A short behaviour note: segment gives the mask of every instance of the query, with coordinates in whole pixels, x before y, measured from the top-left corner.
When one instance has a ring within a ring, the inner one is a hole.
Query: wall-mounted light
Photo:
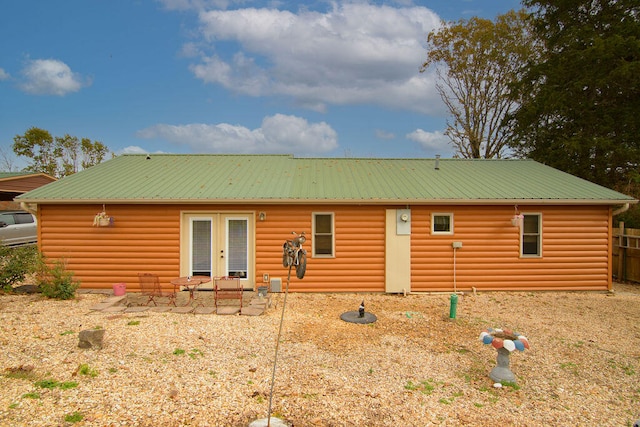
[[[261,221],[265,221],[266,219],[266,212],[260,212],[259,215],[259,220]]]

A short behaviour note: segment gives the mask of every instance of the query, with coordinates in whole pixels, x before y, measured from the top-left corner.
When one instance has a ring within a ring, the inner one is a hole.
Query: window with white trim
[[[453,234],[453,213],[431,213],[431,234]]]
[[[523,220],[521,230],[521,257],[541,257],[541,252],[542,244],[541,246],[542,234],[542,214],[523,214]]]
[[[334,213],[313,213],[313,237],[312,244],[314,257],[334,257]]]

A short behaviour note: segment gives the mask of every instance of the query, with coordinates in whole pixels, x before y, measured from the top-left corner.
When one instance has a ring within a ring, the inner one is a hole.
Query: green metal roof
[[[353,203],[366,204],[501,203],[534,202],[560,204],[570,203],[605,204],[636,203],[633,198],[530,160],[325,158],[298,158],[288,155],[182,155],[157,154],[153,155],[123,155],[18,196],[17,200],[30,203],[212,203]]]

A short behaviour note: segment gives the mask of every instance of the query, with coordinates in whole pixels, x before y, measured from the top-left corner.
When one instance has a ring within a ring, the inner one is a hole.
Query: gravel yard
[[[640,416],[640,285],[616,284],[613,293],[579,292],[484,293],[466,294],[459,300],[456,321],[449,320],[449,295],[317,294],[288,294],[273,399],[273,414],[293,426],[456,426],[460,425],[551,426],[631,426]],[[253,420],[267,416],[273,360],[284,294],[273,294],[273,305],[262,316],[232,316],[165,313],[106,313],[89,309],[104,300],[105,295],[80,293],[75,301],[48,300],[36,295],[0,295],[0,426],[246,426]],[[494,388],[488,373],[496,364],[496,350],[478,340],[480,332],[487,327],[512,328],[527,336],[532,347],[524,352],[515,351],[509,359],[518,384]],[[103,348],[78,349],[78,333],[83,329],[105,328]],[[378,316],[375,323],[360,325],[339,320],[342,312],[356,310],[364,297],[366,310]]]

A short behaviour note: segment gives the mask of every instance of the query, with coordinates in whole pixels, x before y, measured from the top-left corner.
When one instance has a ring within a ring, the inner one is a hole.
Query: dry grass
[[[578,292],[564,293],[483,293],[465,296],[459,301],[456,321],[450,321],[448,295],[364,295],[367,310],[379,317],[374,324],[360,325],[340,321],[340,313],[357,309],[362,294],[289,294],[287,303],[273,399],[273,414],[296,426],[400,426],[463,425],[564,426],[587,425],[630,426],[640,415],[640,286],[615,284],[615,294]],[[51,426],[74,425],[99,426],[247,426],[253,419],[266,417],[275,344],[281,312],[283,294],[274,295],[275,305],[260,317],[161,313],[111,314],[89,310],[105,296],[81,295],[75,301],[51,301],[36,295],[0,295],[0,388],[0,426]],[[484,327],[510,327],[528,336],[532,349],[512,354],[511,364],[518,386],[495,389],[488,375],[496,360],[496,351],[477,340]],[[105,327],[104,348],[84,350],[77,348],[79,330]]]

